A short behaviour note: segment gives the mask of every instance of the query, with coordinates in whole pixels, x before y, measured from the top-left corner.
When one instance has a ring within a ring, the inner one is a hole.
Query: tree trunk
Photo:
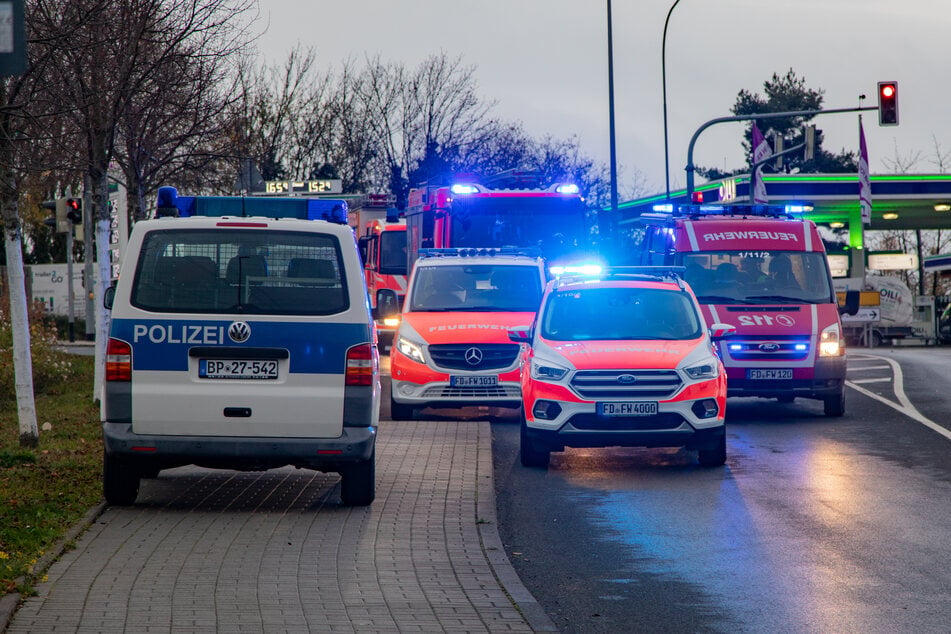
[[[105,355],[110,326],[110,316],[102,302],[106,289],[111,282],[111,266],[109,246],[110,242],[111,218],[107,172],[107,167],[98,168],[93,167],[90,174],[93,190],[96,254],[96,273],[94,297],[94,308],[96,316],[95,359],[94,401],[100,401],[104,381]]]
[[[33,378],[29,321],[22,252],[22,234],[16,201],[5,194],[2,203],[4,226],[4,242],[6,257],[13,345],[13,355],[15,382],[15,389],[18,411],[20,445],[24,447],[37,447],[39,440],[33,385]],[[7,186],[13,180],[7,177]]]

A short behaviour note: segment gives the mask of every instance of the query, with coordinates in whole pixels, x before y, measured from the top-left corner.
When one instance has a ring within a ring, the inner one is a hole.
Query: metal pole
[[[75,228],[74,224],[70,221],[70,230],[67,234],[66,240],[67,260],[67,278],[68,300],[68,338],[70,342],[75,342],[75,327],[74,304],[75,299],[73,273],[73,235]]]
[[[610,160],[610,187],[611,205],[609,227],[611,236],[602,236],[601,240],[606,242],[610,240],[613,253],[616,239],[616,220],[618,204],[615,120],[614,88],[613,49],[612,14],[612,5],[611,0],[607,0],[607,32],[608,54],[609,112]],[[604,229],[603,223],[599,223],[599,231]]]
[[[666,194],[666,200],[670,199],[669,147],[668,130],[667,94],[666,77],[666,39],[669,20],[674,9],[681,0],[676,0],[668,11],[664,25],[662,41],[662,73],[664,140],[665,170]]]
[[[687,187],[686,196],[691,200],[694,189],[694,172],[693,153],[695,144],[700,134],[706,129],[716,124],[726,122],[749,121],[771,118],[810,116],[825,114],[849,113],[870,110],[878,110],[877,106],[869,107],[847,108],[820,110],[808,110],[762,113],[757,114],[722,117],[709,120],[699,127],[692,136],[688,146],[687,166],[686,167]]]

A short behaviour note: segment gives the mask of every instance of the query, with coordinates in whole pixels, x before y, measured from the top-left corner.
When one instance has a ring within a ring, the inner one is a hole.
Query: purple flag
[[[752,125],[752,142],[753,164],[755,165],[767,159],[773,154],[769,144],[764,137],[755,122]],[[754,204],[768,204],[768,198],[762,172],[762,164],[755,169],[751,178],[752,180],[751,197]]]

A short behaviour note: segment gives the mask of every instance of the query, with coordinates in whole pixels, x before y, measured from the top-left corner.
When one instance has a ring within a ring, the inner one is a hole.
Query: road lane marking
[[[859,384],[875,383],[886,382],[890,382],[893,380],[889,377],[884,377],[882,378],[877,378],[861,379],[852,381],[852,383]]]
[[[884,404],[917,421],[951,441],[951,431],[935,423],[920,413],[907,398],[903,386],[903,375],[900,365],[891,359],[880,357],[875,357],[891,365],[894,378],[894,392],[901,404],[897,404],[862,387],[855,382],[846,380],[846,385],[859,392]]]

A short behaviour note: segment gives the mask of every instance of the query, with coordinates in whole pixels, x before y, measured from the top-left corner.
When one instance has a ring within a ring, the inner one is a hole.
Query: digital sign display
[[[276,181],[265,181],[265,191],[269,194],[337,194],[342,193],[342,179],[321,179],[315,180],[292,181],[288,180]]]

